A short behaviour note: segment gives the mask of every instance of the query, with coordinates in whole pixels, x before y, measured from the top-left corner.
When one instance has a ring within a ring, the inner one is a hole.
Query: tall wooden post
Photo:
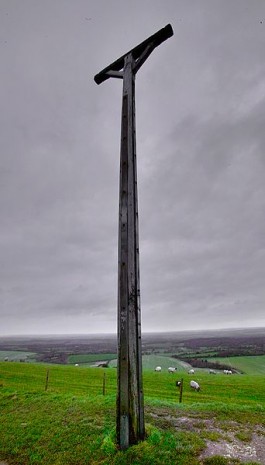
[[[171,25],[168,25],[128,52],[95,76],[95,82],[99,84],[111,77],[123,79],[120,167],[119,218],[118,261],[118,381],[116,416],[117,441],[121,449],[125,449],[143,439],[145,435],[142,372],[141,325],[139,259],[138,205],[137,194],[136,138],[135,133],[135,75],[145,61],[155,48],[174,34]]]
[[[134,90],[135,76],[133,72],[134,60],[130,52],[125,58],[124,65],[121,139],[120,184],[119,227],[118,301],[118,384],[117,407],[117,437],[121,448],[126,448],[130,444],[136,443],[138,439],[144,439],[144,422],[142,376],[141,342],[140,297],[139,270],[138,221],[136,163],[135,136],[135,116],[134,105],[135,94]]]

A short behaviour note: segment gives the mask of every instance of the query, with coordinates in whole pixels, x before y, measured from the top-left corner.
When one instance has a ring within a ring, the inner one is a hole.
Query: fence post
[[[183,377],[181,380],[180,388],[179,399],[179,403],[183,402],[182,401],[183,386]]]
[[[106,387],[106,374],[104,371],[103,380],[103,395],[105,395]]]
[[[49,369],[47,369],[46,375],[45,390],[46,392],[48,388],[49,376]]]

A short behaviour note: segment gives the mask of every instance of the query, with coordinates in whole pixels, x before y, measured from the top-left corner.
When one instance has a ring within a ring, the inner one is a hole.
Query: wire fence
[[[116,374],[115,370],[110,370],[108,374],[103,369],[89,369],[61,366],[44,366],[32,364],[27,364],[11,363],[9,362],[0,364],[0,386],[8,390],[35,392],[49,392],[66,393],[76,395],[100,395],[115,394],[116,390]]]
[[[113,368],[88,368],[69,366],[31,364],[4,362],[0,364],[0,387],[7,391],[38,392],[58,393],[85,396],[106,396],[110,395],[115,396],[117,391],[117,371]],[[235,403],[239,402],[250,405],[259,404],[265,406],[264,376],[254,376],[234,375],[229,377],[220,375],[212,376],[200,375],[194,376],[200,386],[200,391],[193,390],[190,385],[191,377],[187,374],[179,373],[178,377],[174,375],[157,373],[147,371],[143,373],[144,397],[177,403],[186,402],[198,402],[202,403],[213,402]]]

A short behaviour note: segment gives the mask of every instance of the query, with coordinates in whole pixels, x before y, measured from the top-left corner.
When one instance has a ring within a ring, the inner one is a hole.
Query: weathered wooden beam
[[[137,73],[137,72],[147,59],[150,55],[154,49],[153,44],[154,43],[150,43],[142,53],[135,63],[133,71],[135,72],[133,73]]]
[[[94,80],[98,84],[111,77],[123,79],[122,117],[121,132],[120,167],[119,208],[118,268],[118,350],[117,377],[118,387],[117,391],[116,422],[117,441],[121,449],[125,449],[145,438],[143,390],[142,375],[141,315],[140,294],[139,249],[137,176],[136,149],[135,116],[135,77],[137,72],[155,48],[174,34],[171,25],[167,26],[156,33],[128,52],[95,76]]]
[[[123,72],[117,71],[108,71],[106,74],[109,76],[107,77],[120,78],[118,79],[123,79]]]
[[[118,374],[117,409],[117,437],[120,448],[124,449],[144,438],[144,419],[142,373],[141,332],[140,297],[139,268],[139,253],[137,187],[136,162],[135,117],[135,77],[133,72],[134,60],[131,53],[125,59],[123,85],[122,119],[121,140],[120,185],[119,226],[119,250],[118,255],[119,259],[118,270],[119,279],[118,292],[118,361],[117,368]]]
[[[168,25],[161,29],[151,36],[126,53],[105,68],[97,74],[94,78],[95,81],[98,85],[111,77],[108,73],[108,71],[119,71],[124,68],[124,63],[125,57],[129,54],[131,54],[134,60],[137,60],[150,44],[152,44],[152,51],[163,42],[173,35],[173,31],[172,27],[169,23]]]

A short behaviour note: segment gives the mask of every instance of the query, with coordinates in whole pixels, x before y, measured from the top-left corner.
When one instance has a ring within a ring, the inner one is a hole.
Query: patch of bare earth
[[[251,462],[251,461],[265,465],[265,441],[264,437],[257,434],[253,432],[250,442],[245,442],[238,439],[231,433],[229,434],[227,439],[221,438],[217,441],[206,440],[206,448],[201,455],[201,458],[211,457],[215,455],[219,455],[228,458],[236,458],[243,462]]]
[[[200,417],[192,416],[171,416],[167,414],[163,416],[162,412],[158,414],[149,412],[150,414],[157,422],[158,426],[167,424],[174,427],[179,431],[191,431],[198,432],[204,438],[206,446],[201,454],[200,459],[202,460],[206,458],[218,455],[226,458],[237,459],[243,463],[248,462],[256,462],[265,465],[265,428],[260,425],[255,425],[249,424],[243,425],[233,421],[219,421],[214,418],[201,419]]]

